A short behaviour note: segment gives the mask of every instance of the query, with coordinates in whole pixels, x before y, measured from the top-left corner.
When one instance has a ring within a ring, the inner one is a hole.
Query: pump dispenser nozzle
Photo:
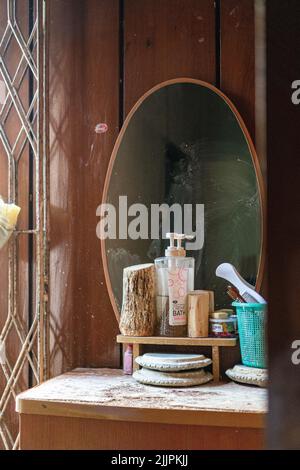
[[[189,235],[174,233],[166,233],[166,238],[170,240],[170,245],[165,251],[165,256],[170,257],[174,256],[179,257],[183,257],[187,254],[186,253],[185,249],[183,248],[181,244],[183,240],[191,240],[195,237],[193,235]],[[175,239],[177,243],[175,247]]]

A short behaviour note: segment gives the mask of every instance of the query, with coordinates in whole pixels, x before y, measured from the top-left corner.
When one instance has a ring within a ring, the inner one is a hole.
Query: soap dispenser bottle
[[[157,313],[157,333],[162,336],[186,336],[187,332],[187,292],[194,290],[194,258],[186,257],[186,253],[181,244],[184,239],[193,239],[193,236],[186,236],[185,234],[167,233],[166,238],[170,239],[170,245],[165,251],[165,257],[155,259],[156,277]]]

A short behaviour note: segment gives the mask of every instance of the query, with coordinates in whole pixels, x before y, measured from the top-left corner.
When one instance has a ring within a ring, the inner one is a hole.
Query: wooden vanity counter
[[[256,387],[239,385],[232,382],[226,383],[213,383],[184,389],[155,387],[139,384],[130,376],[124,375],[122,371],[117,369],[77,369],[52,379],[17,396],[17,410],[20,414],[21,449],[260,449],[264,447],[264,426],[267,408],[267,390]]]

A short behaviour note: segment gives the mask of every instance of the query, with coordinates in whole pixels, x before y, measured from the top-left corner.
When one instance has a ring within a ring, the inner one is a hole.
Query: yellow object
[[[21,208],[14,204],[6,204],[0,196],[0,250],[4,246],[9,239],[15,228]]]
[[[1,212],[6,219],[7,221],[7,225],[14,228],[16,225],[18,216],[20,212],[21,208],[18,206],[14,204],[5,204],[4,202],[3,206],[4,206]]]

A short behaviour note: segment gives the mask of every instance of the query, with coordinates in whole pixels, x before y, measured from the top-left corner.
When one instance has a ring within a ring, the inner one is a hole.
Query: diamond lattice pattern
[[[41,268],[42,242],[41,211],[44,198],[41,189],[41,176],[43,172],[42,154],[43,144],[41,95],[43,75],[43,66],[41,58],[43,14],[44,0],[0,0],[0,195],[11,202],[15,202],[22,208],[17,228],[9,243],[0,252],[0,449],[17,449],[19,445],[18,426],[18,418],[15,409],[15,398],[19,392],[39,382],[41,378],[41,315]]]

